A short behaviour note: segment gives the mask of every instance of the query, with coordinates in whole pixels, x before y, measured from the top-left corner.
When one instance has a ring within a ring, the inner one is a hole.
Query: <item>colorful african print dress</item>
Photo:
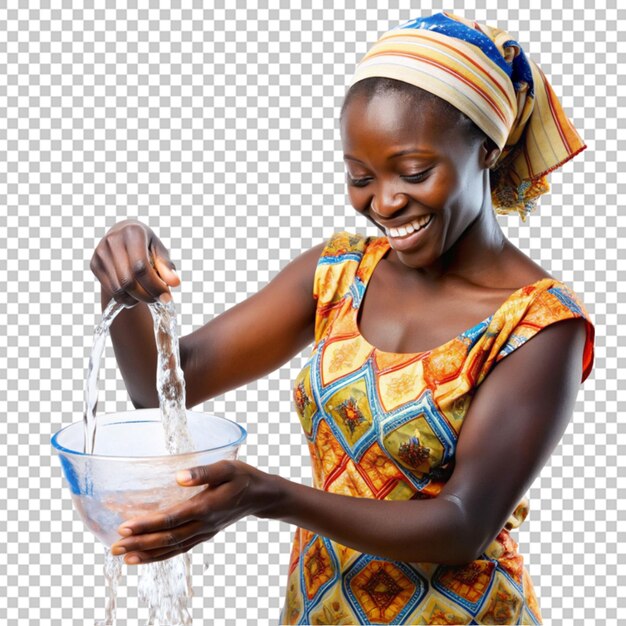
[[[594,327],[582,302],[566,284],[548,277],[514,291],[493,315],[438,348],[415,354],[386,353],[372,346],[358,333],[357,314],[368,280],[390,246],[387,237],[366,237],[342,231],[331,236],[316,267],[314,291],[317,302],[314,346],[310,357],[294,382],[294,403],[311,453],[314,487],[334,493],[385,500],[436,498],[452,473],[457,438],[476,387],[500,361],[547,325],[566,318],[582,317],[588,321],[581,382],[587,378],[593,366]],[[399,562],[360,552],[302,528],[295,529],[285,598],[279,624],[535,624],[543,622],[529,573],[510,533],[528,517],[529,502],[525,496],[481,558],[459,567],[432,563]]]

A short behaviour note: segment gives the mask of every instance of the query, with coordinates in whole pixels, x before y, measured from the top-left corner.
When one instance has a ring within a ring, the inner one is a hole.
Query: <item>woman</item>
[[[585,148],[541,71],[506,32],[444,12],[408,22],[384,34],[360,62],[342,108],[341,129],[351,205],[384,233],[375,238],[340,231],[291,262],[263,290],[179,340],[189,408],[274,371],[313,342],[311,356],[294,383],[294,402],[312,456],[314,489],[260,471],[240,461],[223,461],[179,474],[180,485],[208,484],[206,491],[166,513],[125,521],[113,550],[130,563],[157,561],[182,553],[248,514],[296,525],[285,601],[279,623],[345,624],[368,623],[542,623],[531,579],[509,531],[523,523],[530,505],[524,495],[545,464],[569,423],[580,383],[589,375],[593,362],[594,327],[582,302],[567,285],[551,276],[504,237],[494,213],[518,212],[523,221],[549,187],[545,175]],[[155,387],[156,353],[148,302],[169,298],[169,287],[180,285],[165,247],[147,226],[130,220],[115,225],[96,248],[91,268],[102,283],[102,307],[113,297],[131,307],[119,315],[111,329],[116,356],[135,408],[159,406]]]

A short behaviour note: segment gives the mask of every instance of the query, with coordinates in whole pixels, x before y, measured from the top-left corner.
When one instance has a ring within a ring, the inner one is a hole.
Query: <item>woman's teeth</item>
[[[395,238],[404,237],[423,228],[428,225],[432,217],[432,213],[421,217],[399,228],[391,228],[385,230],[387,235]]]

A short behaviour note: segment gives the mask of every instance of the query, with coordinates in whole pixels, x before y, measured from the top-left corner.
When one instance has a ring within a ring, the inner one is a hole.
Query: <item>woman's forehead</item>
[[[441,144],[443,136],[453,130],[454,122],[442,107],[428,101],[417,102],[405,97],[386,97],[390,94],[376,94],[371,99],[357,98],[349,103],[344,112],[341,127],[344,144],[358,144],[364,142],[377,142],[396,145],[420,143],[426,148],[432,148],[434,144]]]
[[[348,127],[353,124],[363,124],[369,122],[389,129],[404,126],[413,127],[418,123],[423,123],[429,126],[443,122],[448,126],[453,119],[459,117],[451,115],[450,107],[431,99],[415,97],[402,93],[391,91],[383,93],[377,93],[368,97],[360,96],[352,98],[345,108],[342,119],[342,126]]]

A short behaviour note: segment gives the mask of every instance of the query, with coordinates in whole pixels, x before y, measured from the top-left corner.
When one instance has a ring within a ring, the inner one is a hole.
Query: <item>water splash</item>
[[[159,302],[149,306],[154,322],[154,329],[158,355],[157,372],[157,389],[162,423],[164,428],[166,448],[170,454],[175,454],[194,451],[194,447],[187,427],[184,373],[180,365],[178,333],[174,303],[171,301],[165,305]],[[191,567],[191,555],[187,552],[162,561],[142,565],[140,570],[139,593],[140,598],[148,607],[150,612],[148,625],[161,624],[188,626],[193,622],[186,608],[192,596]]]
[[[175,308],[173,302],[165,303],[157,302],[148,305],[153,318],[158,358],[157,362],[156,383],[166,448],[170,455],[193,451],[194,447],[187,427],[184,373],[180,365],[178,333]],[[188,626],[193,623],[188,610],[193,593],[191,577],[191,554],[187,552],[162,561],[140,565],[139,597],[149,609],[149,618],[146,625]],[[103,317],[94,334],[94,343],[89,363],[85,393],[85,408],[84,412],[85,436],[84,452],[91,455],[95,448],[97,429],[96,413],[98,396],[97,379],[101,358],[111,324],[117,315],[126,307],[112,299],[103,312]],[[123,557],[114,557],[106,546],[104,571],[107,588],[107,598],[104,620],[97,622],[97,626],[110,626],[116,624],[116,594],[122,570]]]
[[[109,548],[105,545],[105,555],[104,572],[107,590],[105,610],[105,619],[96,621],[96,626],[114,626],[116,619],[117,590],[121,574],[122,568],[123,556],[114,556]]]
[[[186,398],[184,374],[180,364],[178,332],[174,304],[172,300],[168,304],[157,303],[149,305],[154,321],[154,330],[158,353],[157,374],[157,389],[161,414],[161,420],[165,431],[166,447],[170,455],[194,451],[194,447],[188,431],[186,412]]]
[[[94,335],[94,342],[90,356],[86,380],[84,414],[85,435],[84,454],[92,454],[95,446],[96,426],[96,412],[98,400],[98,373],[100,369],[100,362],[110,327],[117,314],[126,307],[112,299],[103,313],[102,320],[95,330]]]
[[[158,625],[179,626],[191,626],[192,620],[188,608],[193,593],[191,575],[191,554],[187,552],[162,561],[141,565],[139,584],[138,588],[140,600],[149,608],[149,618],[146,626]]]

